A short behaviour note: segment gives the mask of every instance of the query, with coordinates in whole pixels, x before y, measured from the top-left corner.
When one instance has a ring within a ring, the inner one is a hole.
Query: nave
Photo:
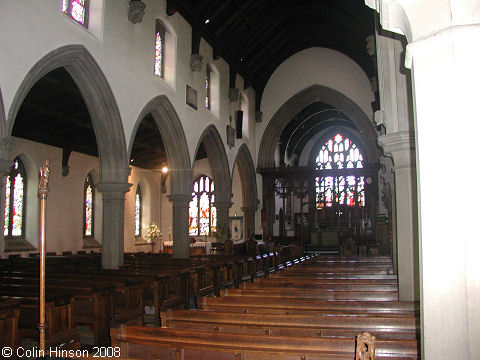
[[[369,359],[356,354],[356,337],[367,331],[377,339],[367,344],[374,349],[376,359],[418,359],[419,317],[418,303],[398,300],[398,282],[389,257],[350,257],[310,254],[297,257],[271,252],[255,256],[193,256],[188,260],[174,259],[166,254],[125,254],[125,267],[119,270],[102,270],[98,254],[67,255],[47,257],[47,346],[60,346],[65,350],[89,350],[91,356],[94,346],[112,346],[122,358],[143,359],[353,359]],[[38,309],[32,304],[38,289],[38,259],[13,259],[1,262],[2,290],[2,346],[22,346],[34,344]],[[15,318],[22,343],[8,331],[15,331]]]

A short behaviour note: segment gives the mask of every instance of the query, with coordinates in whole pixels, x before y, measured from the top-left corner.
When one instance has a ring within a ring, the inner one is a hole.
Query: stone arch
[[[257,205],[257,193],[256,174],[254,164],[249,150],[245,143],[240,146],[236,156],[235,163],[237,164],[242,186],[242,190],[243,206],[256,207]],[[232,179],[233,177],[233,171],[232,173]]]
[[[242,198],[243,202],[242,210],[244,214],[244,230],[245,238],[251,234],[255,233],[255,214],[258,206],[257,201],[258,194],[257,193],[257,188],[255,168],[250,152],[246,144],[244,142],[240,147],[237,153],[235,161],[237,165],[242,188]],[[233,183],[233,170],[232,175],[231,183]]]
[[[231,199],[232,194],[231,189],[230,173],[228,161],[225,150],[224,144],[218,131],[214,125],[209,125],[203,132],[200,137],[195,152],[196,155],[202,141],[205,148],[212,173],[213,178],[215,185],[215,200],[214,204],[217,209],[217,226],[222,227],[227,227],[228,223],[229,208],[232,206]],[[222,238],[226,239],[227,232],[225,231]]]
[[[96,137],[99,154],[101,170],[100,178],[102,183],[126,183],[128,172],[128,164],[124,133],[120,115],[115,98],[106,78],[96,61],[83,45],[67,45],[52,51],[39,60],[27,74],[16,93],[8,115],[6,133],[11,134],[17,114],[25,98],[31,89],[44,75],[57,68],[64,67],[71,76],[78,87],[89,110]]]
[[[3,99],[1,89],[0,87],[0,170],[2,175],[8,173],[12,162],[8,159],[9,155],[9,142],[6,129],[6,119],[5,115]]]
[[[201,143],[203,142],[207,155],[215,184],[215,198],[217,202],[229,202],[231,198],[231,190],[230,173],[228,161],[225,150],[224,144],[218,131],[214,125],[209,125],[203,132],[198,142],[195,152],[195,155],[197,153]]]
[[[171,192],[172,195],[190,195],[192,174],[190,156],[188,150],[188,146],[183,127],[177,113],[168,98],[164,94],[154,98],[147,103],[140,113],[131,134],[135,134],[142,120],[149,114],[151,114],[155,122],[162,137],[167,155],[170,176]],[[130,141],[128,154],[131,154],[135,137],[132,135]]]
[[[99,153],[100,167],[100,182],[95,186],[103,195],[103,202],[102,267],[107,268],[117,268],[123,264],[124,204],[125,193],[129,188],[127,181],[129,172],[125,138],[121,118],[115,98],[106,78],[96,61],[83,45],[67,45],[52,51],[39,60],[26,75],[15,95],[8,114],[6,129],[7,136],[11,134],[17,114],[25,98],[33,86],[45,75],[55,69],[62,67],[69,73],[80,91],[89,111],[95,134]]]
[[[283,130],[291,119],[298,113],[306,107],[315,102],[320,101],[330,105],[340,110],[351,119],[353,123],[359,131],[366,146],[367,155],[370,162],[378,162],[379,153],[377,145],[377,134],[370,120],[360,107],[347,97],[339,92],[330,88],[319,85],[314,85],[299,92],[284,103],[277,111],[268,124],[263,134],[259,149],[258,162],[258,168],[275,167],[274,157],[276,144]]]

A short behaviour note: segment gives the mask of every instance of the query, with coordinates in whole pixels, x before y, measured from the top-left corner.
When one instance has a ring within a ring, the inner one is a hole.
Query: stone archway
[[[223,142],[218,131],[214,125],[209,125],[203,132],[199,139],[195,153],[196,154],[202,142],[205,148],[215,184],[215,206],[217,209],[217,223],[221,226],[227,226],[228,222],[228,213],[231,206],[231,186],[229,166]],[[226,237],[226,231],[223,235],[224,240]]]
[[[242,188],[242,195],[243,203],[242,210],[244,214],[244,229],[245,239],[249,235],[255,232],[255,214],[258,206],[257,201],[257,192],[256,175],[253,161],[249,150],[246,144],[242,144],[238,150],[235,162],[237,164]],[[232,182],[233,180],[233,172],[232,174]]]
[[[192,172],[188,146],[182,124],[172,104],[165,95],[160,95],[149,101],[145,106],[138,117],[132,134],[135,134],[142,120],[150,113],[153,117],[164,142],[169,167],[171,191],[169,198],[173,206],[173,220],[172,229],[174,242],[173,243],[173,256],[177,258],[189,258],[188,215],[188,205],[191,198],[191,190]],[[129,153],[131,153],[135,137],[132,135],[129,148]]]
[[[343,112],[352,122],[358,130],[361,139],[365,146],[366,156],[370,164],[376,164],[379,160],[379,149],[377,145],[377,135],[372,123],[368,117],[360,107],[345,95],[333,89],[319,85],[313,85],[299,92],[284,103],[277,111],[269,122],[264,131],[260,145],[258,155],[257,169],[270,168],[275,167],[275,152],[278,140],[285,128],[294,116],[311,104],[320,101],[329,105]],[[271,234],[273,230],[275,207],[273,188],[273,180],[262,181],[263,210],[266,214],[265,221],[262,225],[265,235]]]
[[[14,97],[7,119],[5,136],[9,136],[12,131],[17,114],[25,98],[33,86],[45,75],[51,71],[61,67],[65,68],[77,85],[88,108],[94,129],[98,147],[101,173],[100,182],[97,187],[103,194],[103,208],[102,265],[106,268],[117,268],[123,264],[124,197],[129,188],[127,181],[129,171],[127,157],[126,146],[121,118],[115,98],[106,78],[96,61],[83,45],[68,45],[52,51],[39,60],[28,73],[22,82]]]
[[[2,175],[7,174],[10,170],[11,162],[8,158],[9,156],[8,151],[9,153],[9,140],[7,135],[6,124],[7,126],[4,108],[3,99],[2,93],[0,88],[0,170]],[[3,181],[2,184],[3,187]]]
[[[367,147],[367,155],[371,162],[378,162],[379,154],[377,144],[377,134],[370,120],[360,107],[342,93],[327,87],[319,85],[314,85],[299,92],[284,103],[277,111],[268,124],[263,134],[259,149],[257,168],[275,167],[274,155],[277,142],[283,130],[294,116],[306,107],[315,102],[320,101],[330,105],[342,111],[352,122],[360,132]]]

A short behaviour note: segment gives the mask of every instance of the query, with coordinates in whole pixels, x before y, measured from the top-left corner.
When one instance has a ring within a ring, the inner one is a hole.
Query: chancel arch
[[[15,95],[8,114],[6,135],[12,134],[14,129],[17,117],[27,97],[35,85],[47,75],[51,73],[60,74],[64,71],[73,79],[74,87],[78,89],[88,111],[88,115],[92,125],[100,164],[100,181],[95,187],[103,193],[104,209],[103,243],[102,265],[107,268],[116,268],[123,263],[123,227],[124,197],[130,186],[127,184],[128,166],[123,128],[117,104],[107,80],[97,63],[85,47],[78,45],[68,45],[52,51],[37,62],[25,77]],[[68,139],[64,138],[61,140],[68,144]],[[58,116],[52,113],[52,118]],[[60,146],[56,142],[53,146]]]
[[[379,153],[376,143],[377,135],[371,121],[359,106],[343,94],[333,89],[319,85],[314,85],[299,92],[284,103],[277,111],[269,122],[263,134],[259,149],[258,158],[258,168],[275,167],[275,161],[274,157],[278,139],[285,128],[291,120],[293,118],[304,109],[313,103],[321,101],[343,112],[351,121],[362,134],[364,141],[368,146],[366,150],[368,155],[372,162],[378,162]]]
[[[218,131],[214,125],[209,125],[203,132],[199,139],[195,154],[195,161],[204,158],[208,158],[208,162],[215,186],[215,206],[217,210],[217,224],[222,227],[226,227],[228,223],[228,212],[231,205],[231,186],[229,165],[223,142]],[[224,232],[221,239],[225,239],[226,235]],[[194,161],[192,167],[196,166]]]

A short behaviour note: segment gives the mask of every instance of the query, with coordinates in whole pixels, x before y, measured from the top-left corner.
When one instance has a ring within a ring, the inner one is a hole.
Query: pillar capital
[[[212,204],[218,209],[222,208],[223,209],[227,208],[227,209],[231,207],[233,204],[232,202],[224,201],[216,201]]]
[[[130,188],[133,184],[127,183],[99,183],[94,186],[98,191],[102,192],[104,200],[123,200],[126,192],[128,192]]]
[[[186,204],[187,207],[188,205],[188,203],[192,200],[192,196],[188,194],[171,194],[173,195],[168,195],[168,199],[173,203],[173,206],[179,206],[182,204]]]
[[[394,164],[394,169],[396,170],[404,168],[410,168],[415,167],[415,142],[413,133],[406,131],[403,131],[385,135],[378,137],[378,143],[383,149],[385,154],[393,158]]]

